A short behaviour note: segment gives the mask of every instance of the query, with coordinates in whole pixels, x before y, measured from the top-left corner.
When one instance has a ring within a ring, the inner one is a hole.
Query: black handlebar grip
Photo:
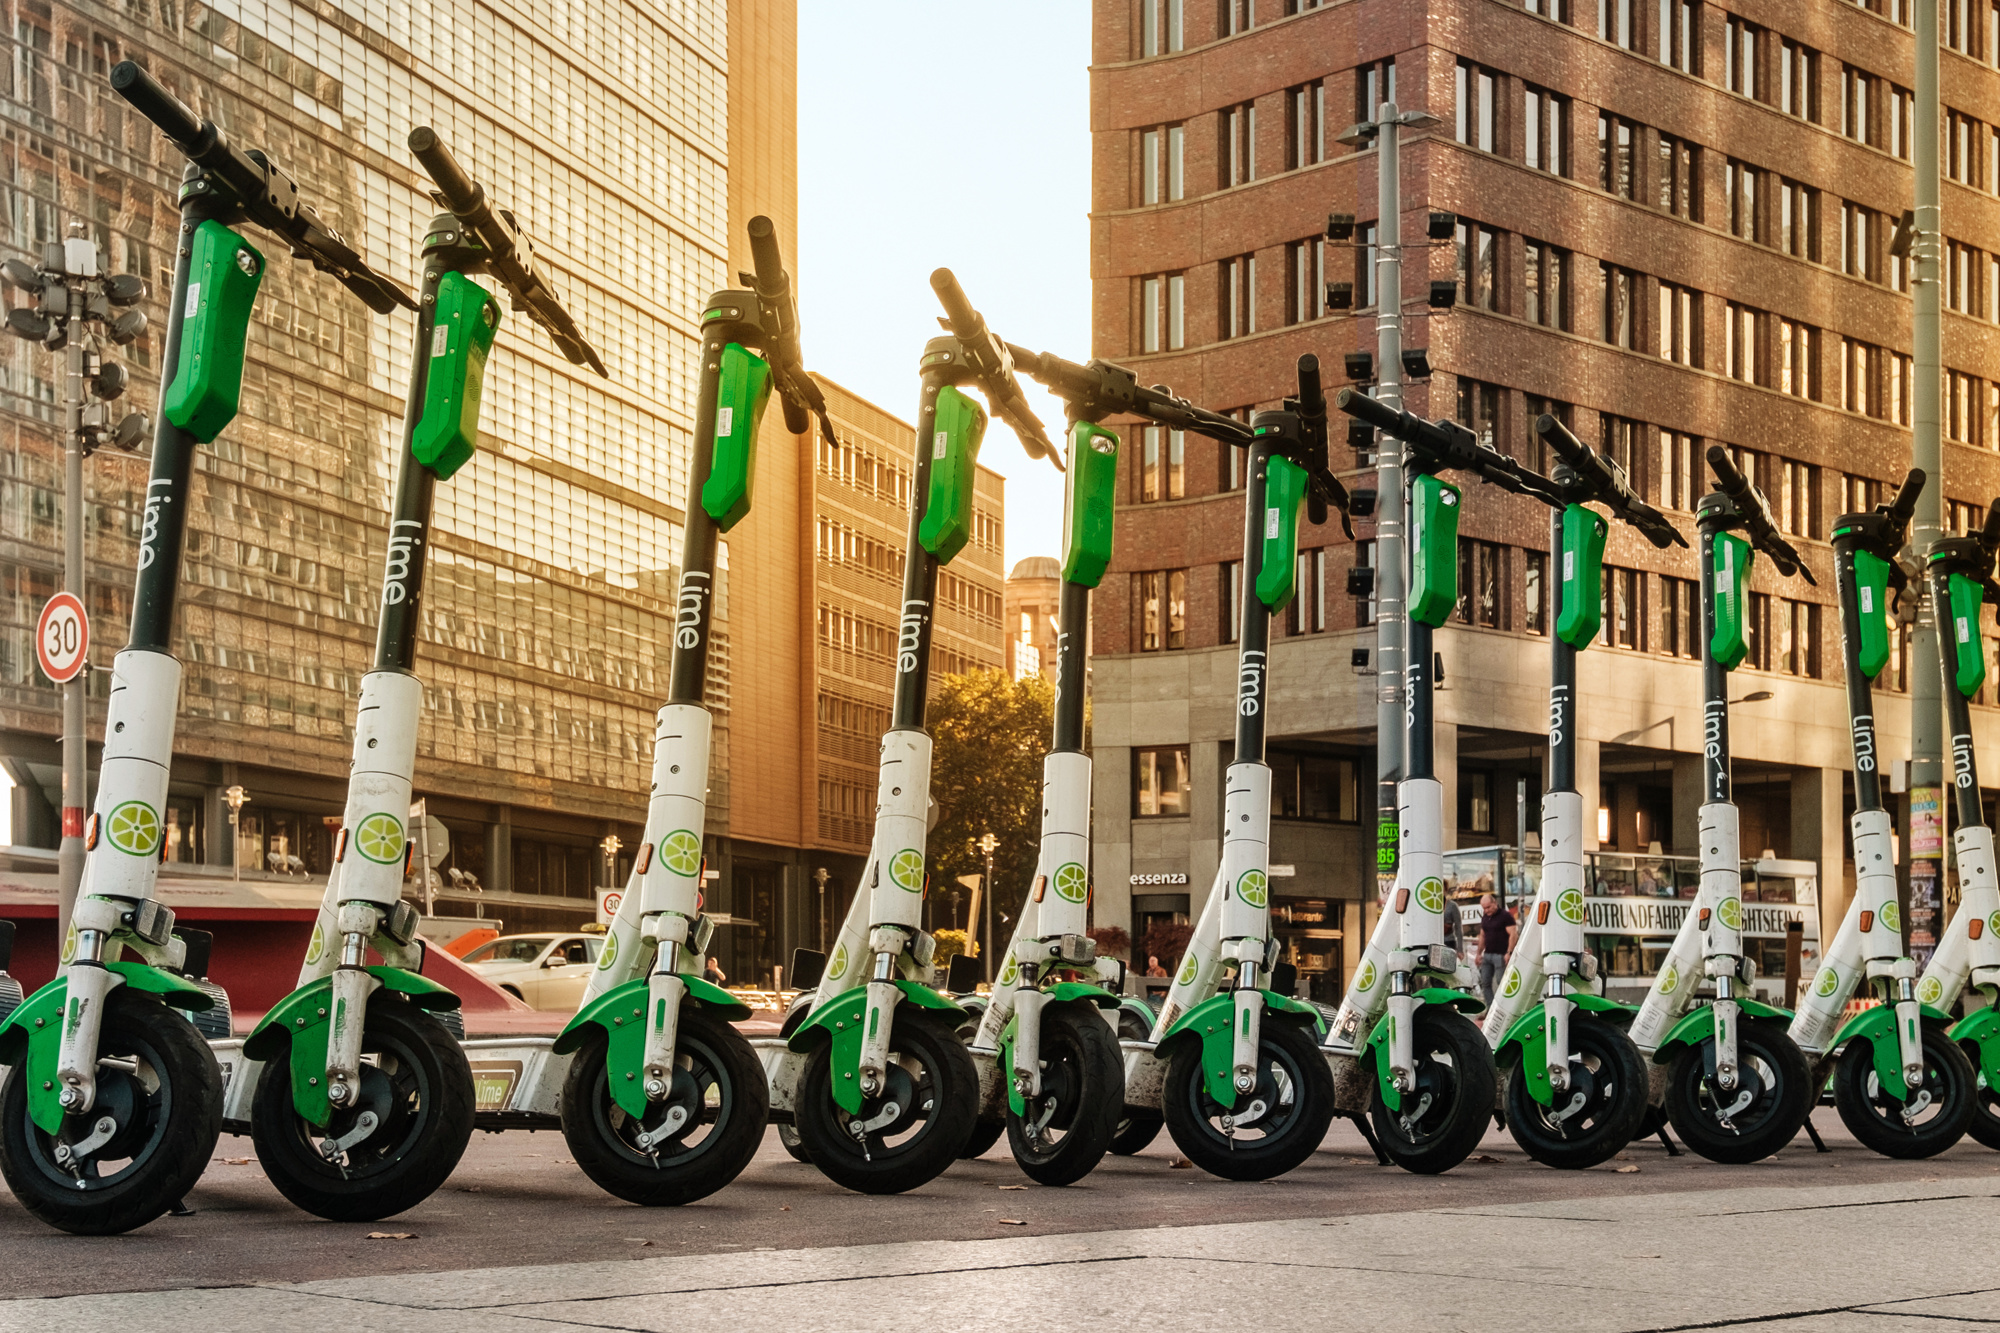
[[[979,323],[978,316],[952,272],[946,268],[939,268],[932,273],[930,282],[946,312],[955,334],[962,338],[974,336]]]
[[[1377,400],[1351,388],[1343,388],[1337,393],[1334,404],[1337,409],[1349,415],[1357,417],[1377,429],[1394,432],[1402,427],[1402,414],[1382,404]]]
[[[191,110],[154,78],[132,61],[122,61],[113,68],[110,75],[111,87],[172,140],[181,144],[192,143],[202,133],[202,121]]]
[[[1907,525],[1914,513],[1921,491],[1926,480],[1926,474],[1920,469],[1911,468],[1899,491],[1889,507],[1889,514],[1899,527]]]
[[[1551,414],[1543,414],[1537,418],[1534,429],[1539,436],[1553,448],[1562,460],[1574,470],[1581,472],[1588,468],[1595,460],[1591,450],[1585,445],[1557,418]]]
[[[1319,362],[1316,354],[1304,353],[1297,360],[1297,370],[1300,404],[1308,415],[1324,415],[1325,405]]]
[[[1996,497],[1994,503],[1989,507],[1987,516],[1979,534],[1980,543],[1990,552],[2000,547],[2000,497]]]
[[[759,289],[767,293],[778,293],[788,286],[774,224],[767,216],[757,215],[750,220],[747,227]]]
[[[456,213],[469,211],[477,207],[483,195],[476,183],[463,171],[437,132],[429,127],[418,127],[409,134],[408,146],[437,187],[448,209]]]
[[[1711,445],[1706,451],[1706,458],[1720,485],[1720,490],[1734,500],[1748,492],[1748,481],[1734,465],[1725,449],[1718,445]]]

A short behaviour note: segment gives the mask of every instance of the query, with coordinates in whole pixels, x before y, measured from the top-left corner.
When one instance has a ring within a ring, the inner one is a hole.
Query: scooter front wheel
[[[1260,1032],[1256,1089],[1239,1097],[1233,1113],[1209,1095],[1200,1042],[1186,1039],[1173,1051],[1162,1092],[1162,1114],[1171,1138],[1193,1164],[1214,1175],[1233,1180],[1267,1180],[1284,1174],[1304,1163],[1325,1139],[1335,1106],[1332,1076],[1311,1031],[1296,1022],[1276,1021],[1267,1015]]]
[[[1967,1042],[1960,1045],[1975,1073],[1974,1110],[1967,1129],[1968,1135],[1987,1148],[2000,1151],[2000,1088],[1989,1082],[1984,1070],[1983,1053],[1976,1043]]]
[[[0,1172],[24,1207],[43,1222],[72,1234],[100,1235],[128,1232],[167,1212],[194,1186],[212,1157],[220,1135],[223,1110],[222,1079],[215,1057],[186,1018],[157,1000],[120,985],[107,997],[100,1031],[96,1097],[92,1109],[82,1116],[66,1116],[56,1135],[47,1135],[28,1118],[27,1075],[17,1067],[0,1083]],[[110,1138],[94,1148],[75,1171],[58,1163],[57,1146],[88,1142],[106,1118],[113,1122]]]
[[[1491,1119],[1496,1097],[1497,1072],[1490,1049],[1479,1027],[1456,1010],[1428,1004],[1417,1011],[1413,1024],[1414,1088],[1402,1097],[1403,1108],[1391,1111],[1382,1099],[1379,1082],[1373,1092],[1371,1115],[1382,1150],[1401,1168],[1418,1174],[1439,1174],[1460,1164],[1477,1148]]]
[[[1531,1095],[1523,1069],[1516,1068],[1508,1079],[1505,1098],[1507,1127],[1519,1146],[1535,1161],[1559,1169],[1585,1169],[1611,1159],[1635,1137],[1648,1109],[1648,1078],[1644,1060],[1620,1028],[1581,1011],[1569,1019],[1569,1087],[1555,1094],[1552,1105],[1543,1105]]]
[[[357,1099],[352,1107],[336,1111],[327,1127],[317,1127],[298,1113],[293,1100],[289,1057],[266,1062],[253,1095],[252,1134],[260,1165],[279,1192],[301,1209],[332,1221],[373,1221],[407,1210],[429,1197],[450,1175],[463,1155],[473,1131],[476,1096],[467,1058],[438,1019],[397,996],[379,991],[369,997],[364,1023]],[[362,1137],[341,1145],[358,1126],[361,1114],[372,1112],[378,1123]]]
[[[794,1121],[811,1162],[837,1184],[864,1194],[894,1194],[917,1188],[942,1174],[960,1154],[972,1132],[977,1115],[978,1075],[973,1060],[950,1026],[927,1010],[903,1009],[896,1012],[884,1086],[879,1095],[864,1097],[860,1115],[852,1115],[833,1100],[833,1078],[851,1071],[834,1071],[831,1044],[823,1043],[810,1055],[799,1084]]]
[[[1923,1106],[1917,1110],[1885,1089],[1875,1071],[1872,1042],[1850,1040],[1836,1064],[1833,1079],[1835,1105],[1844,1124],[1863,1145],[1887,1157],[1909,1160],[1933,1157],[1959,1142],[1971,1124],[1978,1096],[1977,1075],[1965,1055],[1944,1032],[1925,1025],[1921,1033],[1924,1075],[1918,1098]]]
[[[1712,1038],[1679,1050],[1670,1069],[1665,1095],[1669,1123],[1684,1143],[1704,1158],[1724,1164],[1748,1164],[1775,1154],[1793,1139],[1809,1114],[1817,1093],[1808,1060],[1782,1028],[1760,1019],[1743,1020],[1738,1032],[1738,1077],[1736,1087],[1726,1090],[1717,1085],[1710,1070],[1714,1059]]]
[[[629,1116],[612,1098],[606,1067],[608,1044],[601,1031],[574,1056],[562,1091],[563,1133],[577,1163],[589,1178],[613,1196],[644,1206],[675,1206],[699,1200],[729,1185],[755,1157],[768,1117],[769,1089],[757,1054],[731,1025],[689,1005],[681,1011],[675,1049],[675,1069],[668,1097],[648,1106],[645,1118]],[[677,1109],[686,1115],[674,1135],[651,1147],[640,1146],[639,1135],[664,1123]]]
[[[1056,1187],[1080,1180],[1102,1160],[1123,1116],[1123,1066],[1116,1038],[1096,1011],[1071,1002],[1043,1010],[1041,1044],[1041,1096],[1027,1100],[1025,1117],[1006,1111],[1006,1128],[1013,1156],[1025,1174],[1039,1183]]]

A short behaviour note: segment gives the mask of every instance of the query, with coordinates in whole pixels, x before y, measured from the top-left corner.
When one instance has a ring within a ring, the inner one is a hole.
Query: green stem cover
[[[1979,627],[1979,616],[1983,603],[1983,591],[1980,582],[1958,573],[1949,574],[1949,595],[1952,635],[1955,647],[1955,688],[1968,699],[1977,693],[1985,679],[1986,665]]]
[[[1747,583],[1754,557],[1753,549],[1748,541],[1732,533],[1717,533],[1713,540],[1712,580],[1715,622],[1709,645],[1711,659],[1727,670],[1734,670],[1747,654]]]
[[[1409,618],[1435,628],[1444,625],[1458,601],[1457,538],[1463,492],[1457,486],[1425,473],[1410,483],[1412,535]]]
[[[1119,436],[1091,422],[1078,420],[1070,430],[1062,578],[1067,582],[1090,588],[1097,587],[1108,565],[1113,545],[1113,521]]]
[[[1600,631],[1603,611],[1602,578],[1603,559],[1609,522],[1594,511],[1573,503],[1563,511],[1560,577],[1563,601],[1556,627],[1558,639],[1579,652],[1588,648]]]
[[[484,368],[500,322],[500,307],[489,292],[462,273],[452,269],[441,276],[438,286],[422,409],[410,443],[413,456],[442,480],[447,480],[469,460],[476,450]]]
[[[1865,550],[1857,550],[1854,555],[1855,595],[1859,626],[1858,665],[1862,675],[1873,681],[1886,666],[1889,655],[1889,636],[1887,627],[1889,562]]]
[[[1287,606],[1296,591],[1299,510],[1306,492],[1309,475],[1304,468],[1286,458],[1274,455],[1268,457],[1261,559],[1255,591],[1261,603],[1274,614]]]
[[[263,255],[231,228],[211,219],[201,223],[192,234],[189,279],[182,310],[180,350],[174,377],[162,396],[162,412],[172,424],[205,443],[213,441],[235,416],[239,408],[248,325],[265,266]]]
[[[934,417],[929,478],[923,518],[919,528],[919,541],[941,564],[948,564],[970,540],[978,452],[987,422],[986,412],[977,402],[950,385],[938,390]]]
[[[757,442],[760,424],[772,390],[769,364],[737,343],[725,344],[721,355],[711,468],[701,494],[702,506],[721,531],[727,532],[749,512],[752,503]]]

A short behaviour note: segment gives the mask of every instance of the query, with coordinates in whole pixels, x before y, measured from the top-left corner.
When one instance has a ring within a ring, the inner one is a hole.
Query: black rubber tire
[[[1331,1074],[1312,1031],[1298,1022],[1282,1020],[1267,1012],[1260,1028],[1258,1086],[1251,1098],[1262,1097],[1272,1109],[1267,1118],[1252,1127],[1255,1139],[1224,1133],[1216,1121],[1228,1112],[1208,1094],[1199,1041],[1182,1040],[1171,1055],[1162,1093],[1162,1114],[1170,1136],[1190,1162],[1213,1175],[1239,1181],[1273,1179],[1304,1163],[1324,1140],[1332,1118],[1334,1093]]]
[[[326,1130],[317,1129],[294,1110],[288,1054],[266,1062],[252,1097],[252,1135],[260,1165],[279,1192],[302,1210],[336,1222],[376,1221],[418,1205],[441,1186],[461,1160],[474,1128],[476,1095],[467,1057],[438,1019],[395,994],[378,990],[368,998],[362,1041],[361,1101],[353,1110],[337,1112]],[[344,1163],[328,1162],[317,1146],[321,1134],[346,1132],[361,1110],[374,1109],[382,1122],[372,1135],[346,1150]]]
[[[613,1196],[644,1206],[678,1206],[709,1196],[734,1181],[753,1159],[762,1140],[769,1109],[768,1084],[756,1053],[733,1025],[695,1006],[683,1005],[677,1035],[674,1099],[657,1105],[662,1117],[674,1102],[695,1106],[680,1135],[666,1142],[657,1154],[641,1151],[630,1139],[643,1127],[612,1101],[606,1069],[608,1043],[601,1026],[573,1057],[562,1091],[563,1133],[579,1167],[594,1182]]]
[[[1152,1111],[1128,1110],[1114,1132],[1109,1148],[1111,1155],[1124,1156],[1135,1155],[1151,1144],[1164,1126],[1164,1118],[1160,1113]]]
[[[1046,1124],[1032,1134],[1028,1123],[1008,1109],[1005,1124],[1011,1150],[1017,1164],[1033,1181],[1048,1186],[1068,1186],[1089,1173],[1103,1158],[1123,1116],[1124,1084],[1120,1049],[1109,1025],[1087,1001],[1045,1007],[1042,1014],[1041,1052],[1043,1105],[1029,1104],[1030,1114],[1040,1119],[1047,1110]]]
[[[1410,1125],[1382,1101],[1379,1080],[1372,1080],[1370,1115],[1383,1150],[1397,1166],[1417,1174],[1438,1174],[1456,1167],[1476,1150],[1489,1125],[1497,1094],[1497,1072],[1490,1049],[1479,1027],[1459,1011],[1434,1004],[1418,1008],[1414,1021],[1416,1097],[1430,1094],[1430,1104]]]
[[[128,1232],[166,1213],[192,1189],[214,1154],[222,1126],[223,1082],[215,1057],[185,1016],[150,996],[119,985],[105,1000],[99,1055],[135,1061],[139,1075],[100,1065],[97,1102],[88,1115],[68,1118],[56,1137],[45,1135],[28,1119],[26,1079],[17,1067],[8,1074],[0,1091],[0,1170],[19,1202],[40,1221],[72,1234],[103,1235]],[[95,1156],[84,1188],[53,1159],[57,1141],[78,1142],[108,1112],[121,1122],[117,1135]],[[126,1163],[106,1176],[98,1174],[100,1163]]]
[[[1583,1108],[1560,1122],[1529,1093],[1523,1072],[1517,1067],[1507,1081],[1505,1125],[1517,1144],[1534,1160],[1557,1169],[1587,1169],[1612,1158],[1633,1139],[1648,1110],[1648,1073],[1645,1061],[1621,1028],[1581,1010],[1574,1010],[1569,1020],[1572,1093],[1558,1098],[1567,1102],[1578,1091],[1586,1097]]]
[[[870,1132],[866,1148],[845,1129],[851,1118],[833,1101],[831,1043],[821,1044],[809,1057],[798,1087],[795,1115],[800,1136],[813,1164],[837,1184],[863,1194],[898,1194],[929,1183],[958,1159],[970,1136],[977,1118],[978,1076],[971,1057],[956,1034],[956,1014],[910,1007],[898,1009],[894,1018],[891,1078],[911,1100],[902,1114],[886,1128],[895,1139],[878,1130]],[[883,1098],[865,1099],[864,1117],[874,1115]]]
[[[1007,1131],[1006,1120],[992,1120],[976,1119],[969,1137],[960,1154],[960,1160],[973,1160],[985,1156]]]
[[[806,991],[794,998],[781,1024],[780,1037],[788,1040],[810,1015],[813,1007],[814,992]],[[813,1160],[806,1150],[794,1124],[777,1124],[776,1128],[780,1144],[795,1161],[810,1165]]]
[[[1669,1070],[1665,1107],[1674,1133],[1691,1149],[1708,1160],[1726,1164],[1745,1164],[1769,1157],[1792,1141],[1817,1102],[1817,1089],[1806,1057],[1781,1026],[1772,1021],[1750,1018],[1742,1020],[1738,1040],[1739,1069],[1755,1075],[1761,1083],[1751,1107],[1737,1119],[1748,1121],[1736,1132],[1719,1124],[1712,1110],[1704,1054],[1713,1043],[1707,1041],[1679,1050]]]
[[[1967,1129],[1968,1135],[1987,1148],[2000,1151],[2000,1089],[1989,1084],[1983,1071],[1981,1050],[1977,1042],[1960,1042],[1960,1048],[1975,1072],[1974,1110]]]
[[[1966,1057],[1942,1029],[1923,1023],[1921,1033],[1925,1088],[1934,1095],[1923,1119],[1913,1126],[1902,1123],[1902,1102],[1884,1093],[1874,1071],[1872,1042],[1849,1040],[1833,1070],[1834,1102],[1845,1127],[1865,1146],[1889,1158],[1911,1160],[1930,1158],[1955,1145],[1969,1129],[1978,1099],[1978,1075]]]

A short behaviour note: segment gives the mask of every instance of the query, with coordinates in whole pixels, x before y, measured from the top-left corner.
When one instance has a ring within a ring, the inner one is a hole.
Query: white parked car
[[[502,989],[516,995],[535,1009],[569,1011],[577,1008],[605,938],[602,934],[526,934],[505,936],[489,941],[474,950],[462,960]]]

